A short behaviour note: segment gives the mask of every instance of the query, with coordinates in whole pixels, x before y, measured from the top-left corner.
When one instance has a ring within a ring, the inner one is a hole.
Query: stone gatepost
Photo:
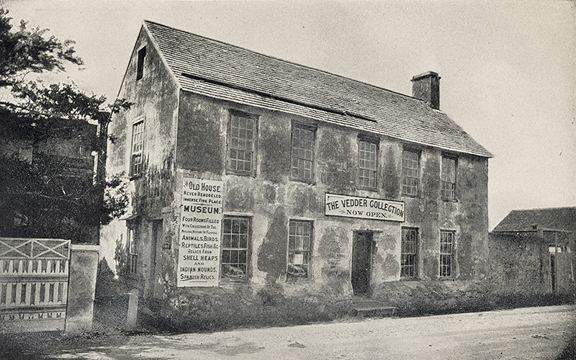
[[[78,334],[84,332],[88,332],[92,330],[94,304],[96,281],[99,258],[99,251],[100,247],[97,245],[84,245],[72,244],[69,269],[69,276],[68,295],[67,310],[65,330],[66,334]]]

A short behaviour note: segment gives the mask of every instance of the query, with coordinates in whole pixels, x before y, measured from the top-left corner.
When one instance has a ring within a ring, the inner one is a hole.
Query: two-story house
[[[410,281],[477,280],[485,275],[488,252],[488,160],[492,155],[439,109],[439,78],[437,73],[429,72],[413,77],[413,96],[404,95],[372,85],[268,56],[156,23],[145,21],[139,34],[118,95],[135,104],[129,109],[113,115],[109,131],[115,140],[108,145],[107,174],[125,174],[130,180],[132,192],[131,214],[101,229],[102,255],[108,266],[138,288],[143,298],[170,308],[193,302],[199,292],[214,298],[236,296],[248,299],[262,289],[273,287],[287,297],[303,297],[311,294],[328,297],[363,295],[377,298],[391,282]]]

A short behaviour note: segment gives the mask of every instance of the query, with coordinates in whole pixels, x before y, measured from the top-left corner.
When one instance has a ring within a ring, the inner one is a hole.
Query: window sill
[[[286,274],[286,283],[294,283],[307,282],[311,280],[311,277],[307,275],[308,276],[300,276],[296,275]]]
[[[421,196],[417,194],[416,195],[408,194],[403,194],[400,196],[405,197],[418,199],[422,197]]]
[[[227,169],[226,171],[226,175],[231,175],[247,177],[256,177],[256,173],[252,171],[248,172],[234,171],[236,170]]]
[[[138,179],[142,177],[143,177],[143,173],[137,173],[139,174],[134,174],[130,175],[129,179],[130,181]]]
[[[442,201],[447,202],[457,203],[460,201],[457,199],[444,199],[443,197]]]
[[[310,185],[314,185],[316,184],[315,180],[306,180],[295,178],[290,178],[290,181],[294,182],[298,182],[303,183]]]
[[[366,191],[374,192],[378,192],[378,189],[376,188],[359,187],[358,188],[357,186],[357,190]]]

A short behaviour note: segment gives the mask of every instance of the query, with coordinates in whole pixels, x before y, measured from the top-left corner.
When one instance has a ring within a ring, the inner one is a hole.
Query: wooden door
[[[370,286],[373,240],[373,233],[365,231],[354,232],[352,259],[352,264],[351,281],[354,295],[368,295],[370,291]]]

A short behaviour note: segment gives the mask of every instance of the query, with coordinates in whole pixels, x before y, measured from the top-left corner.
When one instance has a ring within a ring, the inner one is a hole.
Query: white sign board
[[[403,222],[405,218],[404,215],[404,202],[369,198],[332,194],[326,193],[325,202],[325,215],[367,219],[393,221]]]
[[[223,181],[183,178],[182,198],[180,222],[177,287],[209,287],[218,286],[220,267],[220,244],[222,219]]]

